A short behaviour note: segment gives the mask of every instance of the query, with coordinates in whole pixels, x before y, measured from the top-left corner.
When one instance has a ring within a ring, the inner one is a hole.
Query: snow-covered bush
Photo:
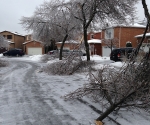
[[[109,66],[105,66],[102,68],[98,70],[96,74],[91,72],[90,75],[90,80],[88,84],[81,88],[80,88],[73,92],[65,96],[66,99],[79,98],[83,97],[83,96],[87,95],[93,98],[95,102],[100,103],[103,105],[105,112],[101,114],[101,116],[96,120],[102,120],[115,110],[118,110],[122,108],[131,108],[133,107],[146,109],[148,113],[150,106],[150,61],[145,58],[142,59],[141,63],[136,64],[132,62],[130,62],[119,70],[111,67]]]
[[[8,65],[8,62],[1,59],[0,60],[0,67],[4,67]]]
[[[50,60],[52,60],[56,57],[49,55],[46,54],[42,56],[41,59],[42,62],[46,62]]]
[[[83,71],[81,72],[88,71],[90,65],[91,65],[95,62],[90,61],[86,62],[88,61],[82,61],[82,59],[78,57],[75,57],[72,56],[68,57],[69,58],[62,60],[58,60],[60,61],[49,64],[42,69],[43,71],[48,73],[62,75],[70,75],[74,73],[74,72],[78,72]]]
[[[8,40],[3,37],[3,35],[0,35],[0,47],[6,48],[10,46],[9,45]]]
[[[146,53],[142,50],[140,50],[136,58],[137,63],[138,62],[141,62],[143,58]]]

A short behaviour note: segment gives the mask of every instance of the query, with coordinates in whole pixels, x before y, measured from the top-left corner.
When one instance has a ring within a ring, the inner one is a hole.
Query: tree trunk
[[[90,61],[90,55],[89,50],[89,46],[87,38],[87,29],[84,29],[84,42],[86,50],[87,61]]]
[[[145,0],[142,0],[142,4],[144,9],[145,16],[149,22],[150,19],[150,16],[149,11],[147,7],[147,5]]]
[[[95,120],[97,121],[101,121],[105,118],[111,113],[114,111],[117,106],[115,105],[111,105],[108,109],[107,108],[105,112],[100,115],[102,116],[100,116]]]
[[[62,60],[62,52],[66,39],[67,41],[68,35],[67,33],[63,40],[61,46],[59,56],[59,60]]]

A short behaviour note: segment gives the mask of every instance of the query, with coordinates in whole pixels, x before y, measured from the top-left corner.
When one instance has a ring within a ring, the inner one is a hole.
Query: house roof
[[[23,37],[25,36],[16,32],[8,31],[5,30],[5,31],[0,32],[0,33],[4,32],[8,32],[19,36],[23,36]]]
[[[42,42],[33,40],[29,41],[27,41],[22,44],[27,44],[31,42],[37,42],[42,44]]]
[[[136,38],[143,37],[143,34],[135,36]],[[145,37],[146,35],[146,37],[150,37],[150,33],[146,33]]]
[[[128,25],[122,24],[118,24],[108,27],[104,29],[103,30],[111,28],[120,27],[134,28],[145,28],[147,26],[143,25],[136,23],[135,23],[133,24]]]
[[[127,27],[134,27],[137,28],[135,27],[140,28],[145,28],[147,26],[136,23],[132,24],[134,25],[130,25]]]
[[[87,41],[89,42],[87,43],[101,43],[101,40],[97,39],[92,39]]]

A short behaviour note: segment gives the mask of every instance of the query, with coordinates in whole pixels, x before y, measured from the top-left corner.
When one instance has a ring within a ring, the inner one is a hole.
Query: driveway
[[[49,105],[45,102],[46,98],[43,98],[43,93],[40,88],[40,85],[37,78],[36,73],[39,66],[33,63],[29,62],[11,61],[10,68],[7,70],[4,69],[6,68],[2,68],[0,72],[1,79],[0,80],[0,124],[3,125],[72,125],[72,121],[76,122],[76,120],[67,113],[59,103],[51,96],[50,100],[52,105],[51,106]],[[52,111],[55,109],[51,108],[55,106],[56,107],[63,112],[64,112],[61,116],[57,116],[55,112]]]
[[[4,67],[0,68],[0,125],[95,125],[95,120],[102,112],[102,108],[100,104],[93,101],[86,97],[76,100],[71,100],[65,101],[63,96],[79,88],[83,87],[84,83],[88,83],[88,76],[85,72],[68,76],[61,76],[57,75],[47,74],[43,72],[40,72],[40,67],[44,66],[46,63],[35,62],[32,60],[27,60],[21,57],[17,58],[7,58],[7,57],[3,59],[5,59],[10,62],[8,67]],[[142,110],[140,112],[136,110],[131,112],[128,112],[123,110],[119,112],[119,115],[110,114],[104,121],[105,124],[118,125],[134,125],[132,124],[140,125],[138,124],[148,125],[150,120],[149,113]],[[100,64],[113,63],[108,60],[103,62],[101,61],[96,64]]]

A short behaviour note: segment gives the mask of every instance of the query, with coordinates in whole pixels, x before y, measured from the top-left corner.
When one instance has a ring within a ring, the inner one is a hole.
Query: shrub
[[[50,60],[52,60],[56,57],[49,55],[46,54],[42,56],[41,59],[42,62],[46,62]]]
[[[60,61],[49,64],[42,69],[43,71],[48,73],[49,75],[49,73],[53,74],[64,75],[70,75],[74,73],[74,72],[78,72],[83,71],[81,72],[88,71],[90,65],[91,65],[95,62],[89,61],[90,62],[84,61],[83,61],[79,58],[77,57],[72,59],[72,56],[69,57],[69,58],[62,60],[58,60]]]
[[[8,62],[4,60],[0,59],[0,67],[4,67],[8,66]]]
[[[111,113],[114,111],[117,111],[122,108],[132,109],[133,107],[146,110],[149,113],[150,103],[150,62],[146,58],[143,58],[140,63],[129,62],[126,66],[124,66],[120,69],[115,69],[110,66],[107,66],[107,65],[100,69],[95,73],[89,73],[90,77],[90,81],[84,86],[65,96],[65,99],[81,98],[86,95],[93,98],[95,102],[100,103],[104,105],[104,109],[105,111],[97,118],[98,122],[99,120],[101,121]]]

